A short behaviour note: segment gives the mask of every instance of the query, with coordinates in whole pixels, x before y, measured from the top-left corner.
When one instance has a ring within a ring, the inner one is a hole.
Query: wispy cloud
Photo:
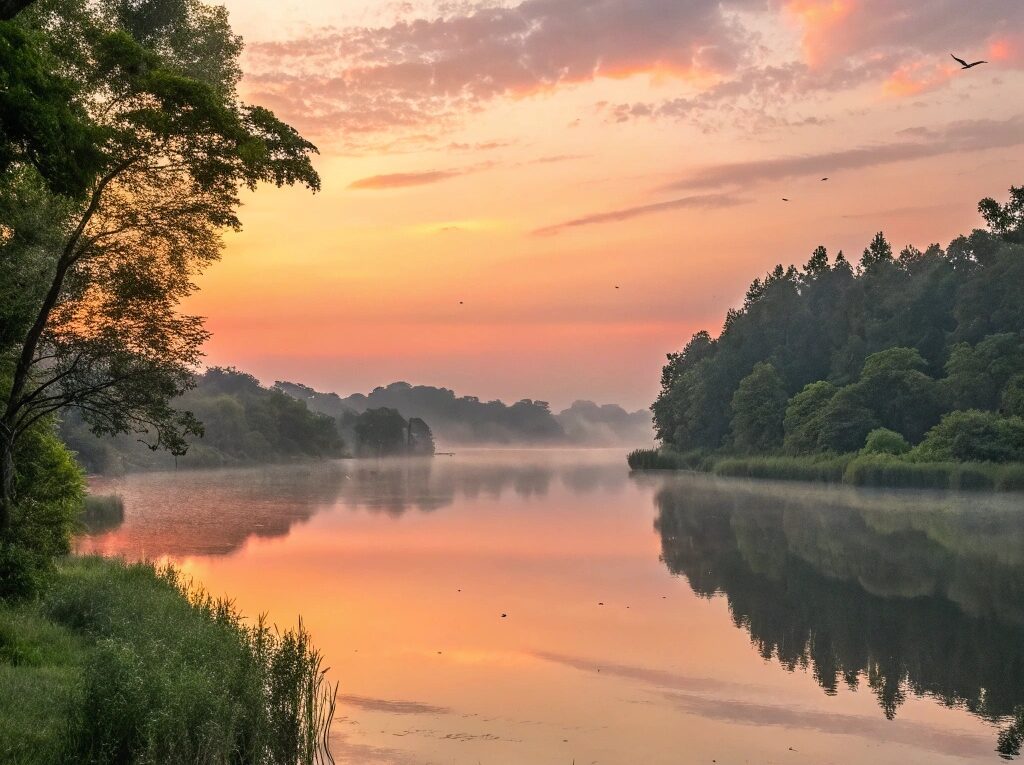
[[[427,185],[442,182],[472,172],[471,170],[434,170],[430,171],[374,175],[359,179],[350,184],[348,188],[362,190],[383,190]]]
[[[980,151],[1024,144],[1024,114],[1004,120],[972,120],[955,122],[937,130],[907,132],[904,140],[826,152],[709,166],[698,170],[666,186],[665,190],[691,190],[741,186],[802,176],[830,175],[845,170],[854,170],[954,153]]]
[[[709,209],[727,207],[742,204],[744,200],[728,194],[709,194],[683,197],[655,203],[596,213],[533,230],[534,235],[553,235],[567,229],[613,222],[619,222],[650,214],[683,209]]]
[[[844,714],[805,708],[798,708],[677,692],[664,692],[664,697],[687,714],[737,725],[785,727],[790,730],[813,730],[834,734],[851,735],[869,739],[874,742],[885,741],[941,754],[965,757],[983,756],[992,749],[991,739],[977,734],[949,730],[925,723],[886,720],[879,712],[878,718],[855,714]]]
[[[369,711],[380,712],[391,714],[421,714],[434,715],[447,714],[452,711],[448,708],[419,702],[383,699],[353,695],[338,695],[337,700],[344,707],[353,707]]]
[[[268,103],[307,129],[365,133],[436,122],[505,95],[520,96],[561,86],[642,73],[701,79],[732,72],[746,56],[749,34],[732,19],[728,11],[757,5],[756,0],[540,0],[526,0],[515,6],[467,8],[441,18],[404,21],[385,27],[324,28],[303,37],[281,42],[255,42],[247,50],[247,85],[261,102]]]

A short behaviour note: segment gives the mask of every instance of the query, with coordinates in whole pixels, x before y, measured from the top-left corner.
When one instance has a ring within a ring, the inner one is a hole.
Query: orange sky
[[[461,4],[228,0],[234,26],[246,39],[244,96],[270,107],[319,145],[323,193],[263,189],[245,198],[243,233],[229,237],[224,259],[206,274],[188,308],[209,317],[208,362],[237,365],[266,381],[290,379],[346,394],[397,380],[445,386],[484,398],[541,398],[560,408],[578,397],[644,408],[654,396],[663,357],[701,327],[717,331],[727,308],[739,302],[749,281],[779,262],[803,262],[818,243],[856,255],[880,228],[898,245],[942,242],[977,225],[976,200],[1024,182],[1024,4],[1017,0],[979,1],[967,16],[954,0],[545,0]],[[962,73],[948,52],[992,63]]]

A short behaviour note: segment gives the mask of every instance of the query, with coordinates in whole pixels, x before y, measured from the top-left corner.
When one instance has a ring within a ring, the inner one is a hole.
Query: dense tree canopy
[[[750,285],[742,308],[730,310],[718,338],[699,331],[679,353],[670,354],[662,373],[661,392],[652,407],[657,435],[664,444],[683,450],[783,451],[794,454],[859,451],[870,432],[882,427],[917,445],[946,413],[974,409],[991,412],[994,417],[1020,414],[1024,395],[1024,191],[1015,187],[1004,205],[987,198],[978,207],[990,228],[959,237],[944,249],[935,244],[922,251],[908,245],[897,256],[881,232],[873,238],[854,269],[841,252],[832,260],[823,246],[816,249],[803,269],[779,266]],[[958,459],[989,459],[1013,452],[1013,444],[983,453],[957,452]],[[968,422],[964,418],[945,421],[947,428]]]
[[[61,423],[60,434],[90,472],[117,473],[137,469],[167,468],[175,464],[185,467],[202,467],[344,456],[345,445],[334,418],[310,411],[305,404],[275,389],[265,388],[252,376],[231,368],[215,367],[196,377],[194,387],[170,404],[175,408],[191,411],[203,424],[203,434],[188,437],[188,453],[175,462],[165,453],[151,451],[131,434],[96,439],[78,412],[69,412]]]
[[[168,404],[190,386],[206,333],[200,318],[181,313],[179,303],[194,290],[195,277],[221,254],[221,231],[238,228],[239,191],[265,182],[320,187],[309,158],[315,148],[264,108],[243,103],[237,94],[241,40],[231,32],[225,9],[194,0],[155,3],[120,0],[40,0],[0,25],[0,56],[4,65],[0,92],[0,257],[3,322],[0,332],[0,528],[7,525],[16,488],[15,442],[35,423],[62,409],[74,408],[95,433],[135,432],[152,447],[183,453],[189,435],[201,431],[197,418]]]

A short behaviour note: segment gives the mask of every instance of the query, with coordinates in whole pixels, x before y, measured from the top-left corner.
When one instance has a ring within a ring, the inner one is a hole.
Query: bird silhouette
[[[986,64],[990,62],[982,60],[977,61],[970,63],[958,57],[951,53],[950,56],[960,64],[962,69],[969,69],[981,64]]]
[[[787,198],[782,198],[782,201],[784,202],[788,202],[791,201]]]
[[[821,178],[821,181],[828,181],[829,179],[829,177],[825,177]]]

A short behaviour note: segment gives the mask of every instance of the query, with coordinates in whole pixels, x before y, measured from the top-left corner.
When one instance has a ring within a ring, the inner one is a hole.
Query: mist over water
[[[245,612],[289,624],[300,614],[326,655],[340,692],[334,746],[339,763],[712,762],[996,762],[997,736],[1024,697],[1024,514],[1020,498],[767,484],[689,475],[629,475],[621,451],[477,450],[432,459],[344,460],[300,466],[142,474],[93,480],[92,491],[122,497],[124,521],[110,520],[79,540],[80,551],[173,560],[216,593],[230,593]]]

